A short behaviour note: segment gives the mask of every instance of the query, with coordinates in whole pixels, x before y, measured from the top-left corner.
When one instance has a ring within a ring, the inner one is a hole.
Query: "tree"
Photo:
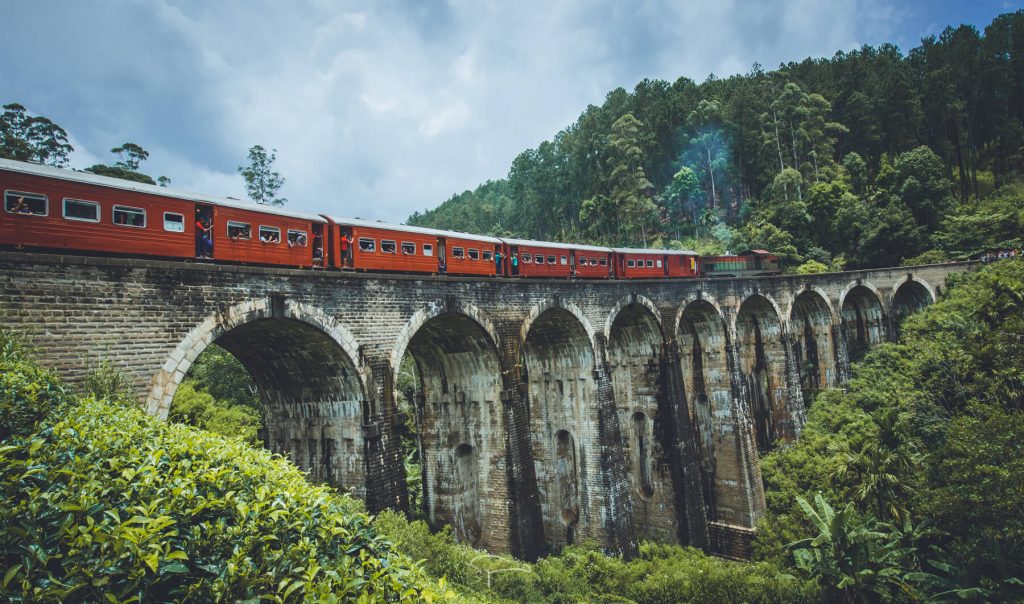
[[[131,142],[126,142],[120,146],[111,149],[111,152],[119,156],[119,160],[115,165],[131,172],[137,172],[142,161],[148,159],[149,153],[140,146]]]
[[[96,164],[85,169],[86,171],[101,175],[119,179],[148,184],[157,184],[152,177],[138,171],[139,165],[149,157],[149,153],[138,144],[127,142],[119,147],[112,148],[111,152],[118,156],[119,160],[113,165]],[[170,180],[162,177],[168,184]],[[162,180],[161,186],[167,186]]]
[[[65,167],[68,162],[68,156],[74,149],[68,142],[66,131],[46,117],[29,115],[25,107],[17,103],[3,105],[4,112],[0,116],[0,157],[22,161],[34,161],[59,167]]]
[[[272,149],[269,154],[262,145],[255,145],[249,149],[248,156],[251,163],[247,166],[239,166],[238,171],[245,180],[247,193],[252,200],[259,204],[277,206],[281,206],[288,202],[286,198],[276,196],[278,192],[285,182],[278,172],[272,170],[273,163],[276,159],[276,149]]]

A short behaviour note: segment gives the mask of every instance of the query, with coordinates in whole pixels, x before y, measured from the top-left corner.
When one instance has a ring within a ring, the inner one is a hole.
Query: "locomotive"
[[[607,247],[496,237],[299,212],[247,203],[233,198],[204,195],[39,164],[0,159],[0,188],[3,192],[3,210],[0,214],[0,246],[110,255],[138,256],[289,267],[405,273],[514,278],[607,279],[652,279],[768,275],[780,272],[778,257],[764,250],[753,250],[736,255],[702,256],[690,251]]]

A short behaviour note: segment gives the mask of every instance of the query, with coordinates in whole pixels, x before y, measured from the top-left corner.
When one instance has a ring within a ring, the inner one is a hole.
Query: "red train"
[[[350,269],[363,271],[490,276],[601,279],[681,278],[772,274],[780,272],[778,258],[761,249],[734,256],[702,257],[689,251],[617,248],[503,238],[368,221],[315,215],[250,204],[231,198],[218,198],[54,167],[0,159],[0,182],[4,205],[0,217],[0,245],[19,248],[45,249],[312,268]]]

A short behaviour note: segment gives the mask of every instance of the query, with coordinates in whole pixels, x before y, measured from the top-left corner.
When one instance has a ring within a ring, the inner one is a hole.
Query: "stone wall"
[[[414,358],[419,388],[414,409],[421,436],[425,512],[433,526],[451,525],[459,541],[531,559],[580,539],[595,540],[609,550],[631,555],[640,539],[689,544],[732,557],[748,556],[752,529],[765,508],[758,453],[800,434],[807,397],[846,378],[851,358],[895,334],[900,318],[934,300],[949,274],[970,269],[963,264],[737,280],[620,281],[594,282],[382,275],[36,254],[0,251],[0,325],[25,332],[37,346],[41,361],[76,383],[106,359],[129,375],[148,411],[164,417],[192,361],[214,340],[234,354],[258,382],[267,410],[266,445],[290,457],[311,475],[365,499],[369,509],[409,509],[394,389],[404,355]]]

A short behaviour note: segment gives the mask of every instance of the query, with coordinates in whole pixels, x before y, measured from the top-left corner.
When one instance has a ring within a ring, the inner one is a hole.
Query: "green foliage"
[[[209,393],[212,397],[226,406],[243,405],[258,411],[262,409],[258,388],[248,371],[235,356],[219,345],[212,343],[199,355],[189,369],[185,379],[195,381],[194,387]]]
[[[24,338],[17,334],[0,329],[0,443],[11,437],[30,434],[39,422],[67,404],[68,398],[66,388],[56,376],[32,363],[30,359],[30,348]]]
[[[226,402],[217,400],[208,392],[197,390],[195,382],[188,380],[179,385],[172,402],[168,416],[169,421],[188,425],[229,437],[239,437],[245,442],[255,445],[258,444],[257,432],[262,422],[258,412],[245,405],[232,405]]]
[[[692,548],[641,544],[639,557],[629,562],[604,555],[592,547],[572,545],[556,556],[549,556],[532,565],[503,556],[491,556],[455,543],[448,529],[432,534],[424,521],[410,522],[394,512],[384,512],[375,519],[376,530],[394,541],[399,550],[413,559],[422,560],[426,570],[432,574],[445,576],[464,591],[482,598],[513,602],[636,602],[649,603],[692,602],[789,602],[814,600],[815,585],[782,574],[777,566],[767,563],[735,563],[708,556]]]
[[[810,260],[798,266],[797,266],[794,272],[801,275],[808,274],[814,274],[826,272],[829,270],[829,266],[815,260]]]
[[[156,184],[156,182],[148,175],[128,170],[120,166],[109,166],[101,164],[95,164],[85,169],[85,171],[104,176],[148,184]]]
[[[1016,601],[1023,597],[1024,521],[1018,511],[1024,507],[1024,450],[1024,372],[1019,361],[1024,352],[1024,262],[1008,259],[956,280],[939,302],[902,322],[902,342],[875,347],[854,369],[854,377],[843,390],[824,391],[813,401],[801,439],[767,455],[762,464],[768,513],[762,521],[756,545],[758,557],[784,563],[787,543],[799,542],[796,564],[808,577],[816,577],[835,599],[981,598],[996,601]],[[822,535],[822,519],[828,515],[821,503],[840,500],[849,504],[831,516],[841,530],[843,549]],[[799,503],[820,494],[822,501],[811,512]]]
[[[97,399],[106,399],[125,402],[132,402],[137,398],[133,387],[125,375],[105,359],[98,366],[87,375],[84,382],[84,391]]]
[[[237,170],[242,176],[245,182],[247,193],[252,200],[259,204],[278,206],[283,206],[288,199],[276,196],[286,180],[273,170],[273,164],[276,159],[276,148],[268,152],[262,145],[255,145],[248,150],[248,158],[250,162],[248,166],[239,166]]]
[[[0,116],[0,157],[22,161],[33,161],[65,168],[69,155],[75,149],[68,143],[67,132],[47,118],[40,116],[31,116],[25,107],[17,103],[3,105],[3,112]]]
[[[410,601],[442,595],[444,585],[432,585],[417,567],[399,555],[374,530],[358,503],[327,488],[308,485],[302,473],[281,457],[181,425],[162,422],[131,406],[88,399],[77,402],[76,413],[55,415],[34,434],[6,440],[0,450],[0,562],[5,570],[0,594],[7,601],[289,601]],[[45,373],[33,370],[30,362],[19,358],[3,370],[4,394],[25,407],[53,388]]]

